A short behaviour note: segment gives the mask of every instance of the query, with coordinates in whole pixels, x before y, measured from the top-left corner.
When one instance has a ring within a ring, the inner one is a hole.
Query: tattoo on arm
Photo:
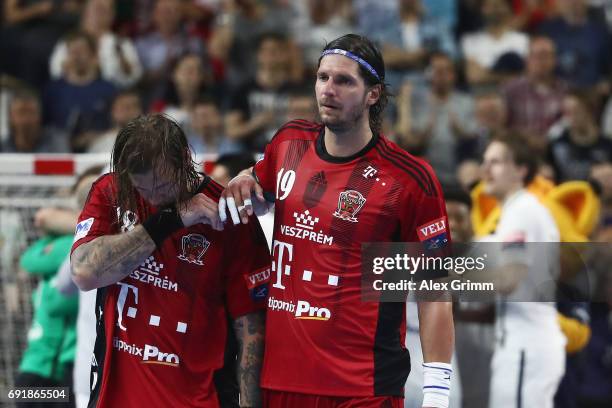
[[[240,387],[240,403],[241,407],[262,407],[262,402],[259,382],[263,359],[264,344],[265,312],[256,312],[237,318],[234,323],[234,328],[239,345],[238,360],[238,380]]]
[[[82,275],[89,280],[95,283],[95,287],[103,287],[121,280],[135,269],[149,255],[155,250],[155,244],[142,226],[138,226],[125,234],[102,236],[80,246],[73,252],[71,260],[73,275]]]

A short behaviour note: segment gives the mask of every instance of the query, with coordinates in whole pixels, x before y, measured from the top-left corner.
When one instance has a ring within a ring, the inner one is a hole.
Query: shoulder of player
[[[110,172],[109,173],[105,173],[98,177],[92,184],[89,195],[87,201],[89,201],[89,196],[94,192],[99,195],[101,194],[108,199],[111,200],[116,196],[116,181],[114,173]]]
[[[100,186],[98,187],[113,186],[115,182],[115,180],[114,173],[110,172],[100,175],[92,184],[92,186]]]
[[[274,143],[278,143],[290,140],[315,140],[323,127],[324,125],[300,119],[296,119],[288,122],[281,126],[274,135],[271,142]]]
[[[376,149],[382,161],[387,164],[387,171],[391,171],[394,176],[405,185],[410,186],[414,186],[421,192],[428,196],[436,197],[440,194],[437,187],[438,181],[432,168],[426,161],[407,152],[396,144],[385,137],[381,135],[379,143],[376,144]]]

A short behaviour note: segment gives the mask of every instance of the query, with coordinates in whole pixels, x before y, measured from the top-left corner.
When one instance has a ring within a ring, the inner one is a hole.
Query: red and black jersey
[[[229,226],[220,232],[202,224],[178,230],[123,280],[98,290],[96,306],[97,334],[92,371],[93,390],[89,406],[94,407],[219,407],[220,401],[237,397],[234,378],[224,371],[224,357],[235,365],[235,356],[226,347],[232,336],[227,320],[265,308],[267,289],[265,279],[270,273],[270,256],[265,237],[254,217],[248,225]],[[98,237],[128,231],[157,210],[138,197],[137,212],[121,211],[116,205],[115,179],[112,173],[103,176],[95,182],[79,219],[73,249]],[[198,190],[217,201],[223,188],[206,176]]]
[[[275,215],[272,273],[268,303],[265,358],[261,385],[267,389],[333,396],[354,396],[403,395],[403,386],[410,369],[409,355],[404,347],[405,321],[404,303],[361,302],[361,244],[367,242],[424,242],[437,247],[449,244],[445,206],[440,186],[431,168],[427,163],[408,154],[383,136],[377,135],[360,151],[351,157],[340,158],[329,155],[325,148],[323,126],[304,121],[292,121],[282,127],[267,146],[263,158],[254,166],[254,173],[269,198],[273,194],[275,201]],[[427,228],[434,224],[440,228]]]

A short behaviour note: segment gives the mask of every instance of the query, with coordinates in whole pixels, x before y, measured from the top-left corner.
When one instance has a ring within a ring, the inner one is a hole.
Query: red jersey
[[[265,355],[261,387],[274,390],[333,396],[403,396],[403,387],[410,369],[410,358],[404,346],[405,324],[405,305],[401,303],[361,302],[361,244],[365,242],[404,242],[435,241],[437,247],[451,242],[445,227],[427,237],[428,224],[446,225],[446,211],[440,186],[430,166],[407,153],[383,136],[375,135],[366,147],[351,157],[341,158],[330,156],[324,147],[323,126],[304,121],[292,121],[282,127],[267,146],[263,158],[254,166],[254,174],[268,196],[275,197],[275,215],[272,274],[268,302]]]
[[[236,364],[235,355],[225,346],[233,336],[227,320],[264,308],[267,289],[264,277],[269,276],[270,256],[266,240],[255,218],[248,225],[230,226],[224,231],[215,231],[208,225],[200,224],[176,231],[137,268],[123,280],[98,290],[96,304],[97,334],[92,371],[92,394],[89,407],[220,407],[220,400],[237,399],[235,377],[231,373],[232,367],[224,368],[224,357],[232,366]],[[98,237],[128,231],[157,210],[138,197],[136,213],[127,210],[119,220],[113,174],[106,174],[95,182],[79,219],[73,249]],[[206,176],[198,190],[217,201],[223,188]]]

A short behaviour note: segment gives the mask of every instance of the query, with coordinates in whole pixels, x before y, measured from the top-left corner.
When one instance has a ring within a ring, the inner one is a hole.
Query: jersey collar
[[[374,133],[370,141],[361,150],[350,156],[343,157],[333,156],[328,153],[325,146],[324,137],[324,133],[325,127],[322,128],[317,138],[316,145],[316,152],[319,158],[325,161],[332,163],[347,163],[366,154],[369,151],[376,145],[379,139],[379,133]]]

